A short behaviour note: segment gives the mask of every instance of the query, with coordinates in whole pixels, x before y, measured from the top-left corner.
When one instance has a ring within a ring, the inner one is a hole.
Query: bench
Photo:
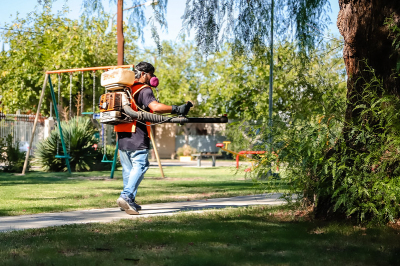
[[[196,154],[191,154],[191,156],[196,157],[197,157],[197,167],[201,167],[201,160],[203,156],[211,156],[212,158],[212,167],[215,167],[216,163],[216,157],[218,156],[222,156],[221,154],[215,153],[214,154],[210,153],[198,153]]]

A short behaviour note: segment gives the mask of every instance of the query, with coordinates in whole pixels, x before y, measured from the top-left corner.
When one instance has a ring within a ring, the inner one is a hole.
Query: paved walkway
[[[117,208],[96,209],[55,213],[46,213],[31,215],[12,216],[0,217],[0,232],[18,230],[22,230],[32,228],[40,228],[52,226],[58,226],[70,224],[90,223],[99,222],[109,222],[124,219],[135,219],[143,217],[147,217],[165,215],[172,215],[183,211],[198,212],[202,212],[208,209],[220,209],[228,207],[235,207],[255,205],[280,205],[286,202],[279,198],[282,194],[261,194],[257,195],[242,196],[230,198],[220,198],[204,200],[163,203],[143,205],[139,215],[129,215]]]
[[[193,160],[188,162],[181,162],[178,160],[161,159],[161,163],[163,167],[177,166],[188,167],[197,167],[197,160]],[[231,160],[218,160],[217,158],[216,163],[216,167],[236,167],[236,163],[235,159]],[[203,158],[201,161],[201,167],[204,168],[208,167],[212,167],[212,162],[211,158]],[[241,166],[247,166],[251,165],[251,162],[241,160],[240,163]],[[150,161],[150,167],[158,168],[158,165],[157,161]]]

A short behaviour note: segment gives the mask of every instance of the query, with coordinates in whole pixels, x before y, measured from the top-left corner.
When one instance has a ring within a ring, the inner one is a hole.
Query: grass
[[[373,227],[365,228],[345,223],[330,223],[314,221],[291,207],[286,206],[269,208],[260,206],[256,207],[210,211],[199,214],[184,213],[173,216],[122,220],[114,223],[102,224],[71,225],[4,233],[0,234],[0,260],[2,265],[154,265],[325,265],[400,265],[400,229],[391,227]]]
[[[67,211],[83,209],[116,207],[116,201],[122,188],[122,171],[116,171],[114,179],[109,179],[110,172],[91,172],[73,173],[71,177],[66,173],[31,172],[24,176],[19,176],[12,174],[0,173],[0,185],[1,189],[0,206],[0,216],[5,216],[51,212]],[[189,200],[235,196],[259,193],[263,192],[253,186],[253,181],[244,179],[244,172],[242,171],[235,175],[235,169],[226,167],[199,168],[193,167],[164,167],[166,178],[162,179],[157,168],[149,169],[139,188],[137,199],[140,204]]]

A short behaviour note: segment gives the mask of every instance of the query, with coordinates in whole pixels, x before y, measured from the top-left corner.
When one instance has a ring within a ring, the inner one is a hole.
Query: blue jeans
[[[119,150],[120,161],[123,168],[123,190],[120,195],[124,194],[133,199],[135,198],[139,186],[144,177],[145,172],[149,169],[148,153],[148,149],[143,149],[145,150],[129,151],[123,150]]]

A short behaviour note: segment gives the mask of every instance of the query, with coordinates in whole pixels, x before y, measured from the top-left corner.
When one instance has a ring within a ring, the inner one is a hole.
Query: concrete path
[[[139,215],[129,215],[117,208],[96,209],[55,213],[46,213],[31,215],[12,216],[0,217],[0,232],[17,230],[21,230],[33,228],[40,228],[52,226],[58,226],[70,224],[90,223],[99,222],[109,222],[124,219],[135,219],[143,217],[147,217],[165,215],[172,215],[183,211],[198,212],[202,212],[208,209],[220,209],[228,207],[235,207],[255,205],[280,205],[286,202],[279,198],[282,194],[261,194],[259,195],[242,196],[230,198],[220,198],[204,200],[163,203],[143,205]]]
[[[161,159],[161,162],[162,166],[167,168],[172,166],[193,167],[197,167],[197,160],[195,160],[187,162],[180,162],[179,160],[175,160]],[[217,158],[216,163],[216,167],[236,167],[236,161],[234,160],[218,160]],[[211,158],[205,158],[201,160],[201,168],[205,168],[212,167],[212,162]],[[240,166],[250,166],[252,162],[250,162],[242,160],[240,162]],[[153,168],[158,168],[158,164],[157,161],[150,161],[150,167]]]

